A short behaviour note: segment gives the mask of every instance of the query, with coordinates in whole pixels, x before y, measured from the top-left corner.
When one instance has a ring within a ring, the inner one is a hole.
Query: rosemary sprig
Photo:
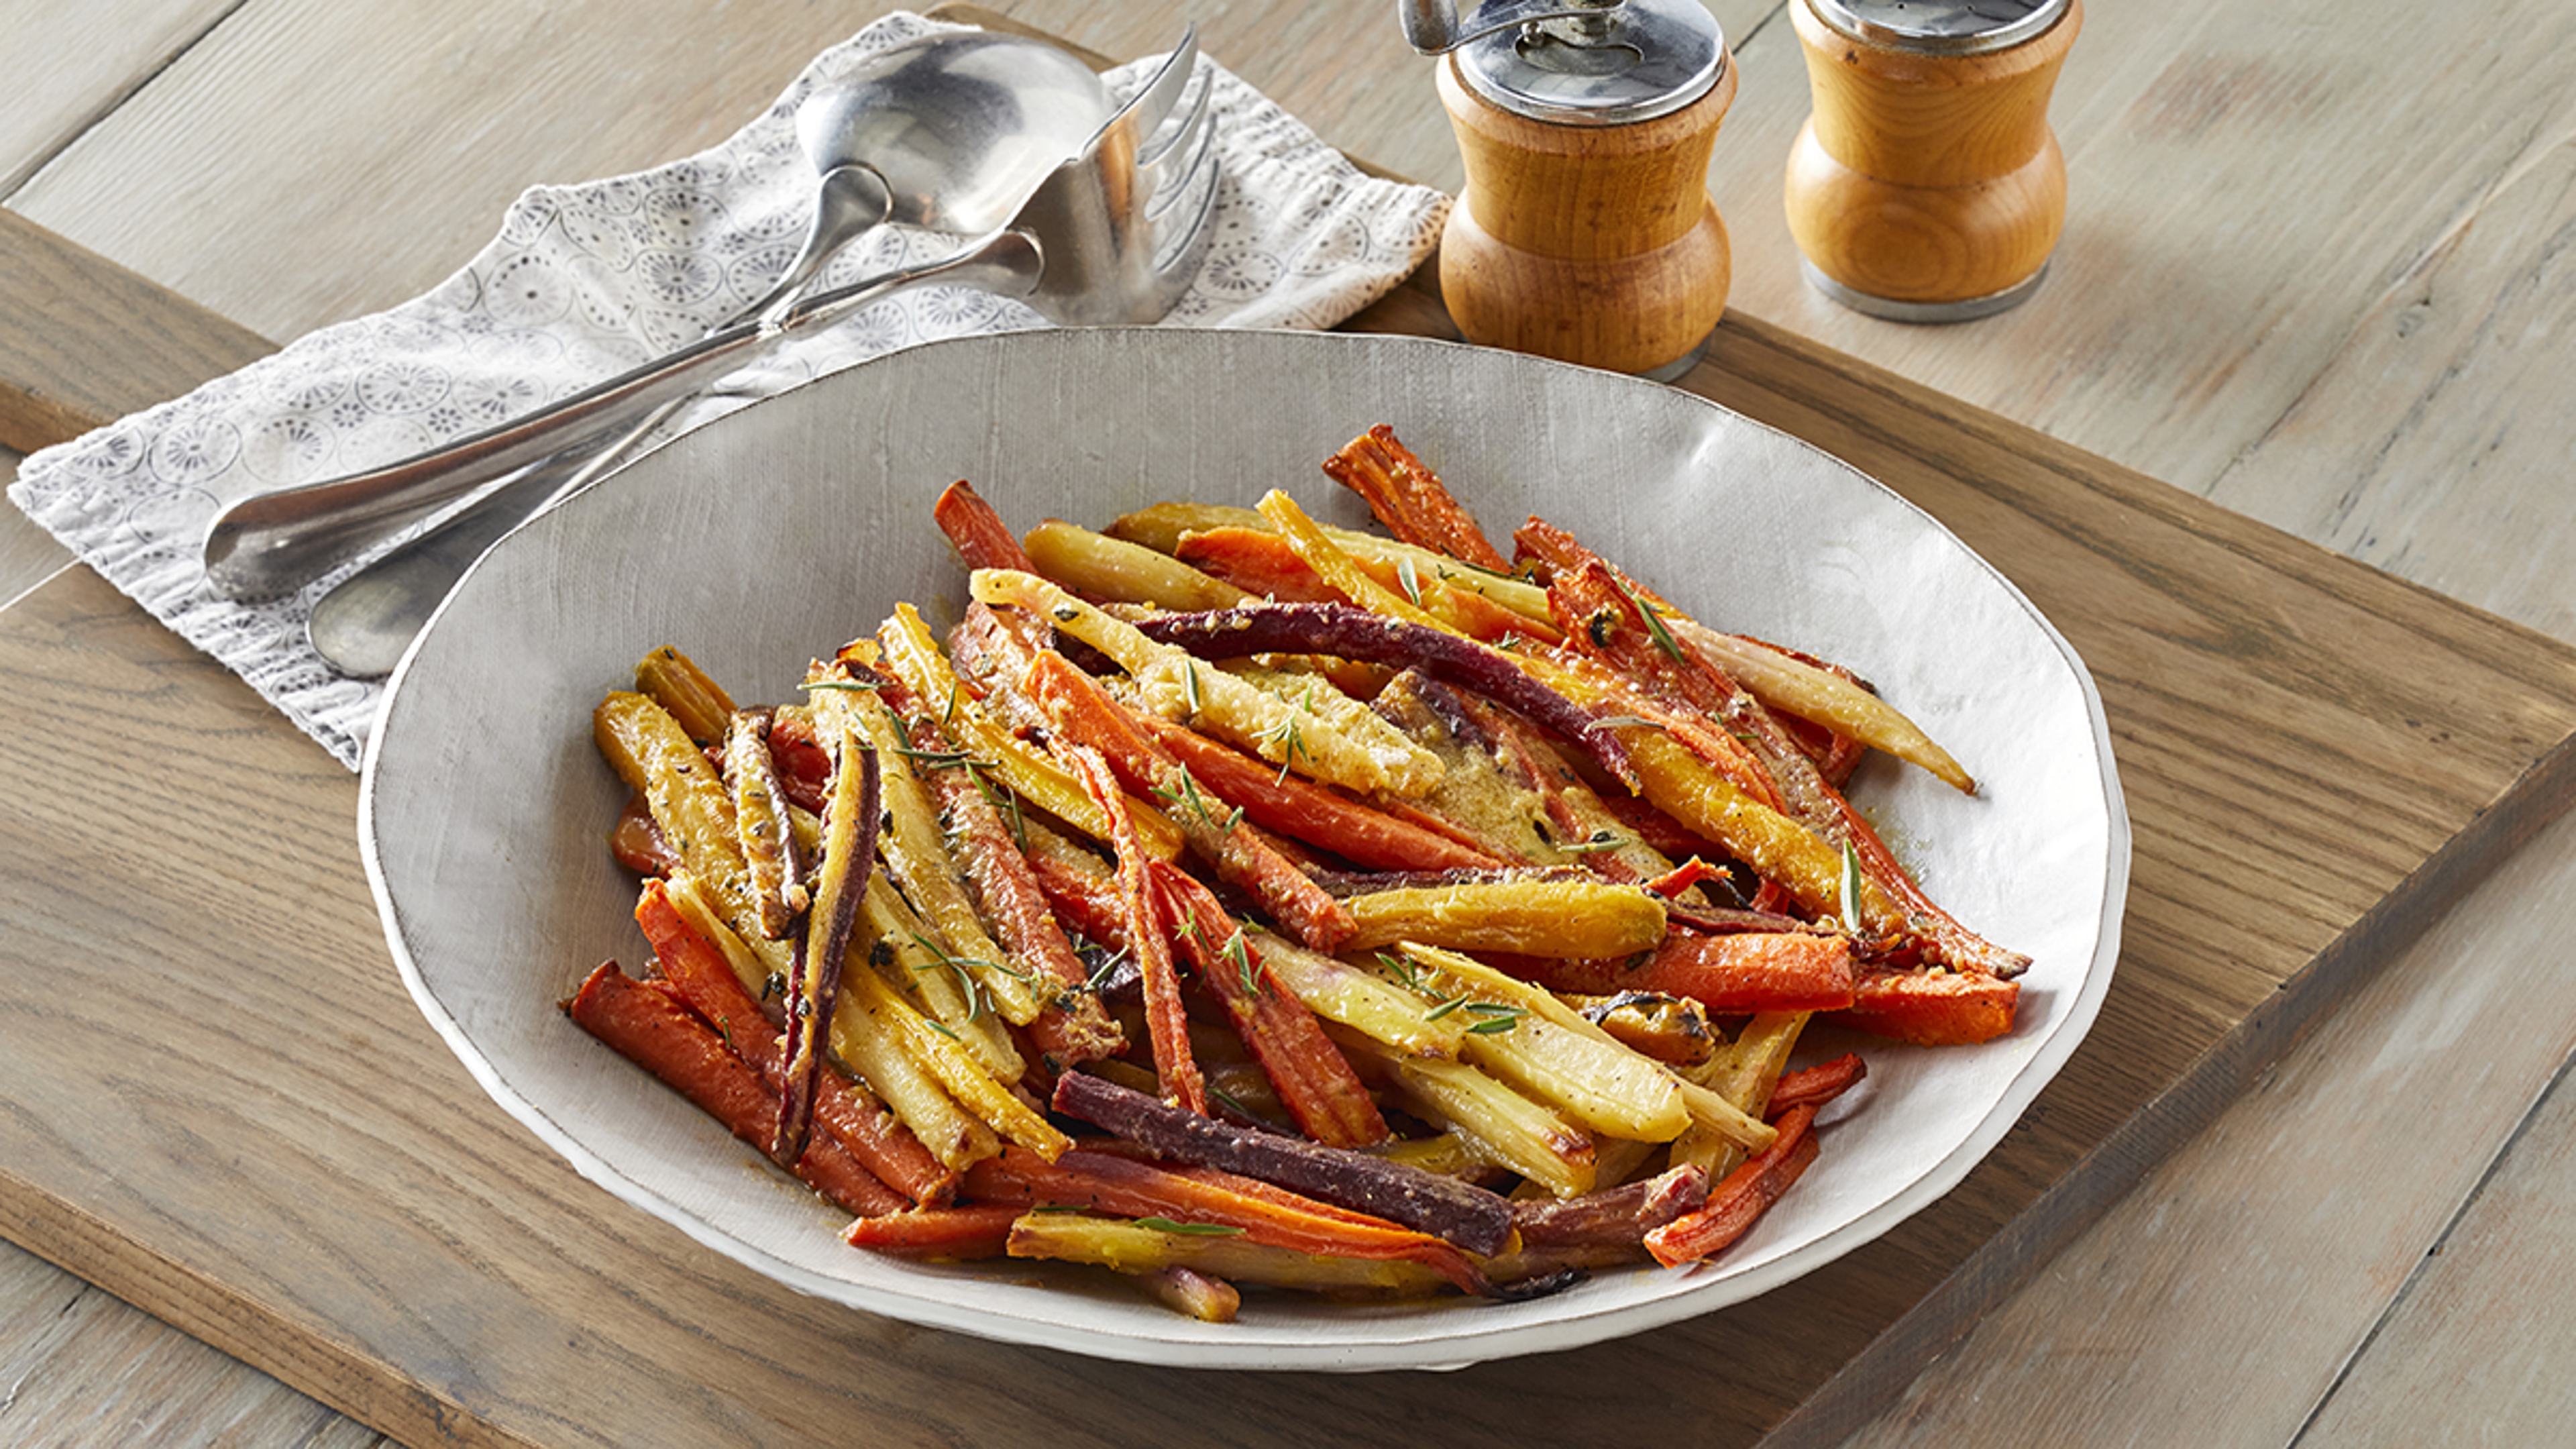
[[[905,759],[930,769],[953,768],[965,768],[975,770],[987,770],[995,768],[995,762],[961,750],[949,749],[922,749],[910,747],[897,747],[894,752]]]
[[[809,691],[823,690],[849,692],[872,693],[884,687],[884,680],[836,679],[804,682],[799,688]]]

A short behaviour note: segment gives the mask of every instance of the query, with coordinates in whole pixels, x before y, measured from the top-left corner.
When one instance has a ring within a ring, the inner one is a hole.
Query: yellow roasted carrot
[[[1569,876],[1510,879],[1396,889],[1354,896],[1343,903],[1357,926],[1347,945],[1358,950],[1409,940],[1461,951],[1501,951],[1534,956],[1580,958],[1617,957],[1652,948],[1663,940],[1667,924],[1664,902],[1642,888],[1592,877]]]

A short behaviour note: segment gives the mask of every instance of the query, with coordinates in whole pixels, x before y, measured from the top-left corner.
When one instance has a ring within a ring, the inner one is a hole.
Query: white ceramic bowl
[[[360,837],[394,956],[423,1011],[494,1098],[606,1189],[785,1284],[871,1312],[989,1337],[1172,1366],[1347,1370],[1435,1367],[1568,1347],[1648,1328],[1749,1298],[1846,1253],[1942,1195],[1999,1139],[2081,1040],[2109,983],[2129,862],[2127,827],[2098,696],[2075,653],[2014,587],[1927,516],[1834,458],[1716,406],[1643,381],[1413,338],[1109,329],[940,342],[828,377],[692,432],[501,542],[440,613],[400,671],[366,761]],[[699,1113],[575,1029],[555,1006],[604,957],[642,965],[629,880],[602,844],[624,793],[592,749],[589,711],[653,646],[679,645],[746,701],[791,699],[807,659],[875,626],[898,599],[953,620],[964,581],[928,510],[943,485],[967,478],[1018,528],[1052,515],[1094,525],[1160,498],[1247,503],[1282,486],[1324,518],[1362,523],[1365,511],[1317,470],[1352,435],[1390,422],[1502,539],[1533,512],[1558,522],[1701,619],[1849,663],[1944,742],[1984,784],[1970,799],[1913,770],[1873,764],[1853,790],[1939,898],[1972,927],[2033,957],[2015,1032],[1977,1049],[1868,1048],[1870,1079],[1831,1113],[1819,1163],[1743,1242],[1695,1269],[1614,1271],[1539,1301],[1359,1307],[1257,1296],[1234,1325],[1208,1326],[1161,1309],[1103,1275],[913,1265],[843,1247],[830,1212]]]

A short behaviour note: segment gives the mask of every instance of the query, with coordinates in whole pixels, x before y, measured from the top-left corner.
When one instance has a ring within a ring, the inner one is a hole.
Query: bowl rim
[[[1405,1320],[1430,1330],[1389,1333],[1390,1318],[1353,1316],[1374,1330],[1353,1340],[1285,1343],[1244,1334],[1211,1337],[1175,1313],[1167,1335],[1146,1329],[1075,1333],[1045,1313],[1011,1314],[959,1303],[938,1292],[943,1274],[925,1274],[919,1292],[888,1292],[811,1271],[747,1242],[612,1164],[508,1081],[445,1002],[410,948],[380,837],[379,790],[389,739],[398,739],[409,703],[404,686],[448,613],[495,557],[531,531],[563,524],[544,516],[523,525],[471,569],[392,674],[363,755],[357,828],[362,861],[397,970],[427,1020],[486,1094],[589,1180],[715,1251],[800,1292],[884,1316],[1005,1342],[1158,1366],[1228,1369],[1359,1371],[1456,1368],[1509,1356],[1570,1348],[1673,1323],[1755,1298],[1862,1247],[1949,1192],[1997,1145],[2082,1042],[2098,1014],[2117,960],[2131,851],[2130,829],[2099,690],[2071,644],[2004,574],[1922,509],[1830,453],[1703,397],[1633,379],[1618,379],[1777,436],[1886,495],[1953,543],[2033,625],[2079,686],[2097,760],[2107,838],[2094,949],[2066,1015],[2041,1040],[1982,1118],[1931,1168],[1823,1236],[1749,1268],[1656,1270],[1684,1286],[1634,1302],[1608,1302],[1510,1324],[1458,1305]],[[921,344],[804,383],[777,398],[826,387],[855,387],[936,354],[1053,347],[1082,353],[1121,346],[1329,347],[1419,349],[1426,365],[1468,354],[1513,366],[1607,376],[1549,361],[1410,336],[1293,331],[1100,328],[970,337]],[[682,436],[665,466],[686,462],[690,435]],[[575,498],[564,515],[612,504]],[[771,397],[736,411],[749,414],[777,400]]]

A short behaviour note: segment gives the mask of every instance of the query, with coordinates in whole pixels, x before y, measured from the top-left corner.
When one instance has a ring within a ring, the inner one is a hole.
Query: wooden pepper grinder
[[[1815,109],[1793,146],[1786,181],[1787,216],[1810,282],[1834,300],[1868,314],[1902,321],[1947,322],[1986,316],[2017,304],[2037,289],[2063,225],[2066,201],[2065,162],[2046,117],[2054,82],[2081,23],[2080,0],[1791,0],[1788,9],[1806,57]]]
[[[1401,0],[1407,39],[1421,53],[1446,56],[1436,79],[1461,149],[1467,181],[1443,233],[1439,279],[1452,318],[1469,341],[1616,371],[1668,378],[1687,370],[1723,312],[1732,267],[1726,229],[1705,187],[1715,133],[1737,85],[1717,24],[1696,0],[1494,0],[1459,20],[1448,0]]]

